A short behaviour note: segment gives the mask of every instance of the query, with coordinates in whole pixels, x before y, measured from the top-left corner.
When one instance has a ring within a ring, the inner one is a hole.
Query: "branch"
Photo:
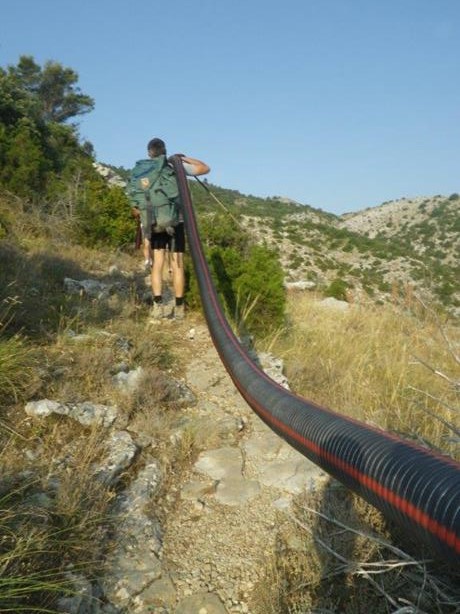
[[[432,315],[435,321],[436,325],[444,340],[451,355],[457,364],[460,364],[460,356],[456,354],[456,353],[445,331],[440,322],[436,312],[429,308],[427,306],[417,294],[414,295],[416,299],[422,306],[422,307]]]
[[[356,562],[350,561],[337,552],[314,533],[312,529],[302,523],[296,518],[292,514],[288,514],[294,522],[300,526],[310,534],[315,542],[316,542],[334,557],[344,564],[344,571],[348,571],[353,574],[365,578],[374,588],[379,593],[394,607],[399,608],[398,602],[388,593],[371,577],[370,573],[382,573],[385,571],[390,571],[394,568],[409,565],[415,565],[419,566],[420,563],[416,561],[398,549],[393,547],[382,540],[353,529],[317,511],[307,507],[301,507],[325,519],[352,532],[368,538],[397,551],[404,555],[407,561],[398,563],[390,560],[387,568],[378,572],[371,572],[365,569]],[[410,611],[413,612],[417,611],[418,614],[429,614],[412,605]],[[368,565],[379,565],[383,567],[386,563],[382,562]]]
[[[418,362],[424,366],[434,374],[444,379],[456,389],[460,389],[460,381],[455,381],[445,374],[437,369],[434,368],[419,357],[415,355],[412,355]]]
[[[458,429],[452,424],[440,416],[439,416],[430,410],[417,403],[417,407],[431,416],[436,419],[453,432],[460,437],[460,430]],[[423,391],[412,386],[408,386],[408,389],[412,390],[419,393],[423,394],[442,405],[451,411],[456,412],[460,412],[460,409],[455,408],[450,406],[427,392]]]

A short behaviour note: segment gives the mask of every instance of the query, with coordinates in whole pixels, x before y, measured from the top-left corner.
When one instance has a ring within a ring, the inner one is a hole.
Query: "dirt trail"
[[[184,361],[187,365],[182,374],[184,380],[197,396],[197,405],[184,411],[178,437],[185,437],[187,432],[201,438],[206,448],[181,483],[176,485],[177,503],[164,528],[163,563],[169,574],[181,607],[176,612],[230,614],[255,612],[251,605],[254,587],[264,575],[272,560],[278,530],[286,519],[285,512],[293,495],[301,491],[309,481],[319,477],[319,470],[281,440],[267,428],[241,397],[219,359],[205,324],[197,318],[190,318],[173,329],[182,343]],[[217,596],[219,602],[211,601]]]

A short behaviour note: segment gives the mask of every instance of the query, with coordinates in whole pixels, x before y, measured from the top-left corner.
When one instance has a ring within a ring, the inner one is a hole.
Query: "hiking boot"
[[[176,305],[174,308],[174,319],[179,320],[183,320],[185,316],[185,309],[183,304],[181,305]]]
[[[149,323],[157,323],[163,319],[165,317],[164,312],[164,307],[162,303],[154,302],[153,305],[152,309],[150,313]]]
[[[145,260],[143,266],[146,273],[150,273],[152,268],[152,262],[148,260]]]

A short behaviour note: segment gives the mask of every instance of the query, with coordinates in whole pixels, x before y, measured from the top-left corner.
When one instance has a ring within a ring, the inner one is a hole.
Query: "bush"
[[[276,252],[265,246],[252,245],[247,233],[227,216],[216,214],[203,217],[200,221],[200,230],[206,258],[220,299],[229,319],[238,327],[244,325],[246,332],[259,336],[264,335],[280,326],[284,318],[285,294],[283,283],[284,274]],[[188,262],[186,267],[187,289],[187,301],[192,307],[200,304],[198,285]]]
[[[277,328],[282,324],[285,306],[285,293],[283,285],[283,273],[282,268],[275,253],[266,247],[255,245],[249,251],[248,258],[244,260],[240,275],[235,279],[235,287],[236,293],[247,312],[240,309],[240,315],[245,315],[245,325],[249,331],[257,335],[264,335]]]
[[[88,183],[84,200],[79,205],[77,210],[79,219],[79,238],[82,243],[91,246],[99,245],[120,246],[130,242],[134,243],[135,231],[135,223],[130,213],[130,206],[124,191],[118,187],[109,188],[102,178],[97,177]]]
[[[347,301],[347,292],[350,285],[344,280],[339,278],[335,278],[326,289],[324,293],[326,297],[332,297],[337,299]]]

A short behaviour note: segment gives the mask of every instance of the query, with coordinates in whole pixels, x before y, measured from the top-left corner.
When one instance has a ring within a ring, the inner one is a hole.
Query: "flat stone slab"
[[[216,488],[216,483],[210,479],[205,482],[191,481],[187,483],[182,487],[180,495],[182,500],[197,500],[207,494],[214,493]]]
[[[136,611],[140,611],[138,606],[142,605],[145,609],[141,611],[150,612],[155,612],[155,609],[151,609],[152,607],[161,608],[167,608],[169,612],[173,606],[176,599],[176,590],[169,576],[163,576],[156,580],[144,589],[136,598]]]
[[[260,485],[258,481],[254,480],[246,480],[243,478],[224,478],[217,486],[215,497],[220,503],[227,505],[241,505],[245,503],[249,500],[258,495],[260,491]]]
[[[257,433],[249,438],[243,445],[244,451],[248,458],[254,461],[261,460],[259,461],[273,460],[279,458],[283,443],[279,436],[269,430],[262,433]]]
[[[181,601],[175,611],[175,614],[227,614],[227,610],[217,596],[212,593],[199,593],[187,597]]]
[[[267,463],[286,461],[291,461],[294,466],[300,463],[312,464],[308,459],[281,438],[264,424],[259,421],[257,427],[242,447],[246,458],[253,466],[258,473],[265,473],[267,467]]]
[[[266,464],[265,469],[258,477],[259,481],[265,486],[278,488],[293,494],[299,494],[312,488],[317,478],[323,473],[322,470],[306,458],[302,458],[299,460],[294,460],[274,461]]]
[[[216,480],[220,480],[223,478],[234,478],[242,476],[242,471],[243,461],[241,452],[238,448],[232,447],[225,447],[203,452],[199,457],[194,467],[197,471],[210,477]]]

